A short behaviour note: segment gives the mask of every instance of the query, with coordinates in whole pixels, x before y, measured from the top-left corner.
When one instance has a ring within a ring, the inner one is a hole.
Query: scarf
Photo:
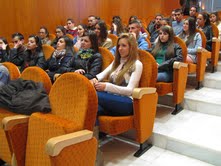
[[[57,58],[55,59],[59,59],[64,56],[65,56],[66,52],[66,50],[64,49],[62,50],[55,50],[53,54],[53,57]]]
[[[87,59],[94,55],[94,50],[92,49],[80,49],[78,53],[78,54],[81,58],[82,59]]]

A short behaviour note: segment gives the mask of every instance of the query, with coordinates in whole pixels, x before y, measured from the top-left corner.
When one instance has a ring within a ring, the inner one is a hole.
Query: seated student
[[[133,20],[135,21],[131,21],[129,25],[129,33],[134,33],[136,37],[138,46],[139,49],[148,51],[149,49],[148,43],[147,42],[145,38],[145,37],[142,36],[140,29],[141,29],[141,25],[139,21],[140,20]],[[115,55],[116,50],[116,46],[114,47],[110,50],[113,55]]]
[[[4,66],[5,65],[0,64],[0,87],[2,87],[2,86],[7,84],[9,82],[10,78],[8,69]]]
[[[156,44],[152,51],[152,54],[155,58],[158,65],[158,74],[157,81],[160,82],[171,82],[173,79],[173,63],[176,61],[182,61],[182,50],[179,45],[174,43],[174,33],[172,27],[168,26],[162,26],[159,31],[159,39]]]
[[[217,27],[219,31],[219,39],[221,39],[221,21],[219,17],[217,12],[214,12],[210,14],[210,19],[211,23],[214,23]]]
[[[95,28],[95,26],[97,22],[96,16],[92,15],[88,16],[88,28],[87,26],[88,30],[94,30]]]
[[[73,42],[70,38],[66,36],[61,36],[63,37],[60,37],[57,43],[56,50],[52,53],[51,57],[47,60],[45,69],[49,69],[47,71],[50,78],[53,83],[54,80],[54,75],[57,74],[61,74],[67,72],[68,65],[74,54],[73,46]]]
[[[100,20],[95,26],[95,30],[94,30],[97,35],[98,39],[98,44],[100,47],[104,47],[108,49],[112,48],[113,44],[111,39],[107,37],[108,33],[106,23],[102,20]]]
[[[192,63],[196,63],[197,61],[197,56],[196,58],[197,53],[197,49],[198,47],[202,47],[202,40],[201,35],[197,32],[196,31],[196,23],[194,18],[192,17],[190,17],[184,20],[183,28],[183,32],[177,37],[179,37],[185,41],[187,48],[188,53],[187,58],[187,62]]]
[[[121,21],[122,20],[118,18],[114,18],[116,19],[113,19],[110,33],[115,35],[118,36],[122,33],[125,33],[126,31]]]
[[[195,20],[196,22],[197,14],[197,6],[194,6],[194,5],[190,7],[189,14],[191,18],[192,16]]]
[[[13,63],[18,66],[21,66],[22,65],[24,61],[24,56],[26,55],[24,55],[27,48],[24,45],[24,36],[20,33],[16,33],[12,34],[12,41],[14,44],[14,48],[12,48],[10,52],[9,61]]]
[[[39,36],[41,40],[42,46],[43,44],[50,45],[51,45],[51,40],[49,38],[49,33],[46,27],[42,26],[41,28],[40,26],[39,32]]]
[[[203,13],[199,13],[197,17],[198,28],[197,26],[197,28],[203,31],[207,39],[206,45],[206,49],[209,51],[212,51],[212,42],[213,34],[211,24],[210,26],[209,14],[205,12],[201,12]]]
[[[87,26],[84,24],[79,24],[77,28],[77,36],[73,39],[73,43],[75,47],[79,49],[81,46],[81,38],[83,35],[86,30],[87,32]]]
[[[135,37],[131,34],[123,34],[119,38],[117,45],[117,49],[115,58],[113,63],[110,64],[104,71],[99,74],[93,79],[91,81],[97,91],[98,99],[98,115],[126,116],[133,114],[133,101],[131,97],[134,88],[138,87],[142,72],[143,68],[142,63],[138,59],[138,50]],[[109,82],[101,82],[108,78]]]
[[[161,21],[163,17],[161,14],[157,14],[155,17],[155,19],[154,24],[150,27],[149,28],[150,38],[150,42],[153,43],[154,43],[154,42],[157,38],[159,33],[158,32],[161,26]]]
[[[137,20],[139,23],[140,21],[140,31],[142,35],[142,36],[147,37],[146,30],[145,32],[145,27],[142,26],[141,21],[137,18],[139,17],[133,15],[131,16],[130,17],[128,21],[128,27],[130,24],[130,22]]]
[[[183,28],[183,13],[181,9],[176,9],[175,12],[175,18],[176,20],[172,22],[172,25],[175,35],[177,35],[181,33]]]
[[[96,33],[92,31],[87,31],[89,32],[85,32],[81,38],[81,47],[78,53],[74,56],[69,64],[69,68],[68,71],[71,71],[76,72],[83,75],[89,79],[95,78],[97,74],[101,72],[102,66],[102,58],[99,52],[98,51],[98,42]]]
[[[62,26],[60,25],[56,27],[56,39],[55,37],[54,42],[53,40],[51,46],[55,48],[56,48],[58,40],[59,40],[59,38],[65,35],[66,35],[66,29]]]
[[[77,35],[77,27],[75,27],[74,20],[72,18],[68,18],[67,21],[67,26],[64,26],[65,30],[66,28],[66,33],[69,34],[70,34],[74,37],[78,36]]]
[[[10,49],[7,41],[4,37],[0,37],[0,63],[9,61],[10,51]]]
[[[21,66],[20,70],[22,71],[26,68],[30,66],[37,66],[43,69],[44,69],[45,65],[45,58],[42,50],[42,46],[41,41],[39,37],[34,35],[30,35],[28,39],[27,50],[25,52],[24,56],[24,60]]]

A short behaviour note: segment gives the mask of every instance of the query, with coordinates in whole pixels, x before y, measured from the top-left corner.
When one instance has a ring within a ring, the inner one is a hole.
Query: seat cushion
[[[173,83],[158,82],[157,81],[156,86],[158,95],[162,96],[168,93],[172,92],[173,88]]]
[[[110,135],[115,135],[128,131],[130,129],[134,128],[133,116],[114,116],[116,117],[110,116],[99,116],[99,123],[100,131],[106,133]]]

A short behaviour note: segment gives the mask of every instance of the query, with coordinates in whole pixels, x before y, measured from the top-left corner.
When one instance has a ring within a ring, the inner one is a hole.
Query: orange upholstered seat
[[[10,80],[14,80],[20,77],[20,72],[17,66],[10,62],[5,62],[2,64],[6,67],[7,67],[8,70],[10,75]]]
[[[54,34],[49,34],[49,38],[52,42],[56,37],[56,35]]]
[[[93,135],[92,131],[94,126],[98,107],[96,92],[94,88],[87,78],[77,73],[65,73],[59,77],[53,85],[50,92],[49,97],[51,108],[51,113],[46,114],[40,113],[33,113],[30,117],[24,116],[16,116],[5,118],[3,120],[4,128],[8,136],[8,141],[12,147],[12,151],[15,157],[13,161],[16,162],[18,166],[27,166],[70,165],[80,165],[84,166],[91,165],[93,166],[95,163],[97,146],[97,142]],[[17,135],[21,135],[21,139],[16,139]],[[46,146],[46,153],[45,154],[45,148]]]
[[[99,52],[102,56],[102,71],[110,65],[114,59],[114,57],[108,49],[103,47],[99,47]]]
[[[46,60],[48,60],[51,56],[54,51],[55,51],[54,47],[53,47],[49,45],[42,45],[43,52]]]
[[[140,144],[140,148],[135,154],[136,157],[138,157],[151,147],[151,146],[146,143],[147,139],[151,136],[155,117],[157,102],[158,96],[155,88],[149,88],[151,87],[155,87],[156,80],[157,76],[157,65],[153,56],[149,53],[143,50],[139,50],[139,58],[143,65],[143,70],[141,78],[139,85],[140,88],[135,88],[132,95],[133,99],[134,111],[134,115],[128,116],[99,116],[99,126],[101,131],[110,135],[116,135],[127,131],[131,129],[136,129],[136,141]]]
[[[113,46],[116,46],[118,38],[119,37],[113,34],[108,34],[108,38],[110,38],[112,40],[113,44]]]
[[[51,87],[51,83],[50,79],[45,71],[38,67],[27,67],[22,73],[20,77],[26,80],[32,80],[36,82],[42,82],[44,87],[49,94],[49,92]],[[0,158],[6,162],[9,163],[11,163],[11,154],[7,141],[4,131],[1,128],[0,130],[0,139],[1,137],[0,146]],[[11,116],[18,115],[7,110],[0,108],[0,120],[1,122],[3,118]],[[7,64],[7,68],[9,65],[10,67],[13,66],[16,70],[17,72],[17,67],[12,64],[8,62],[5,62],[4,65]],[[19,137],[20,139],[20,136]]]

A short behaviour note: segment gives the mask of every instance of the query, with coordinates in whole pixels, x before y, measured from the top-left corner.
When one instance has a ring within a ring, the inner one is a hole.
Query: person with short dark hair
[[[43,69],[45,68],[45,57],[43,53],[41,41],[39,37],[35,35],[30,35],[28,39],[27,50],[25,52],[24,60],[20,68],[21,72],[26,68],[30,66],[37,66]]]
[[[95,26],[97,22],[96,16],[92,15],[88,16],[88,29],[90,30],[94,30],[95,28]]]
[[[47,28],[43,26],[41,28],[40,26],[39,32],[39,36],[41,40],[41,42],[42,44],[51,45],[51,40],[49,38],[49,33]]]
[[[21,66],[23,64],[25,55],[25,52],[27,48],[24,45],[24,36],[20,33],[16,33],[12,34],[12,41],[14,45],[14,46],[11,50],[10,52],[9,61],[13,63],[18,66]]]
[[[77,27],[75,27],[74,20],[72,18],[68,18],[67,21],[67,25],[63,27],[67,28],[66,29],[66,33],[69,34],[70,34],[74,37],[78,36],[77,35]]]
[[[190,17],[193,17],[196,21],[197,13],[197,7],[195,6],[191,6],[189,12]]]
[[[175,18],[176,20],[172,22],[172,27],[174,31],[175,35],[177,35],[181,33],[183,28],[183,13],[181,9],[175,9]]]
[[[161,26],[161,21],[163,17],[161,14],[157,14],[155,17],[154,24],[150,27],[149,28],[150,38],[150,42],[153,43],[154,43],[154,42],[158,36],[159,33],[158,32]]]

